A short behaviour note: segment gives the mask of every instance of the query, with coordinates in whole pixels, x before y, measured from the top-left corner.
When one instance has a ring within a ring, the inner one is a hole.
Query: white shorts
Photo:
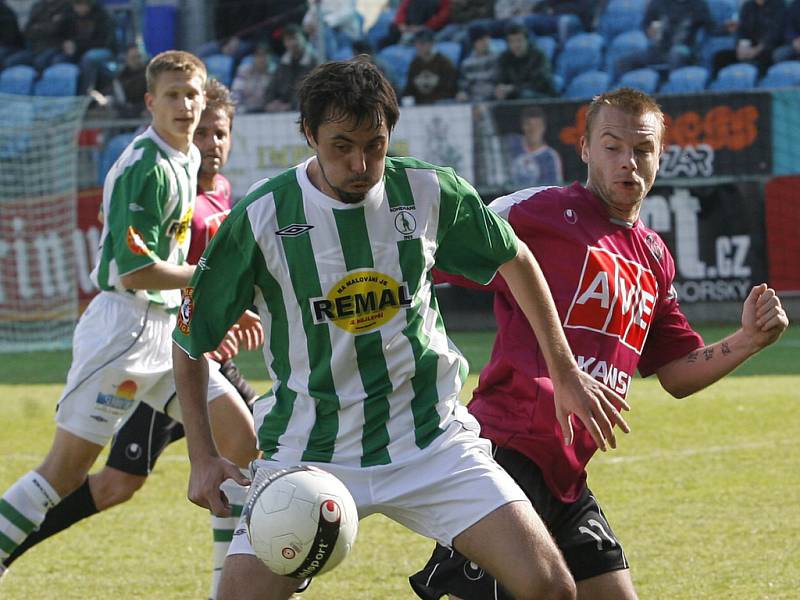
[[[175,318],[158,307],[138,298],[102,292],[93,299],[78,322],[73,338],[73,357],[65,388],[57,406],[56,421],[59,427],[93,443],[105,445],[133,412],[140,401],[148,404],[180,421],[179,402],[169,402],[175,392],[171,355],[172,349],[171,335],[175,325]],[[219,365],[210,360],[208,395],[210,401],[224,394],[236,395],[236,390],[219,371]]]
[[[455,537],[498,508],[513,501],[529,501],[517,484],[492,458],[490,443],[455,421],[435,443],[419,453],[418,457],[401,465],[383,465],[365,468],[324,463],[310,463],[337,476],[347,486],[355,501],[360,519],[375,513],[380,513],[419,534],[435,540],[444,546],[451,546]],[[246,524],[241,520],[236,530],[227,554],[254,554],[246,533]],[[269,460],[257,460],[252,464],[255,469],[265,468],[271,471],[292,466]]]

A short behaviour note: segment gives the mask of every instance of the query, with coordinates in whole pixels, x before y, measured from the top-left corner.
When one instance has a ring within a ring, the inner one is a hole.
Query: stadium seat
[[[727,21],[731,20],[738,11],[738,0],[707,0],[707,2],[712,18],[717,26],[721,26]]]
[[[22,95],[31,95],[37,74],[34,68],[27,65],[19,65],[7,68],[0,72],[0,93],[4,93]]]
[[[494,38],[490,38],[490,47],[493,52],[499,55],[503,53],[507,48],[507,43],[505,39],[492,37]],[[538,46],[538,39],[537,44]]]
[[[388,9],[381,12],[375,22],[366,33],[367,40],[373,48],[377,50],[379,46],[379,42],[388,35],[392,23],[396,12],[394,9]]]
[[[622,87],[628,87],[640,90],[648,94],[654,94],[658,87],[660,76],[656,70],[651,68],[641,68],[629,71],[623,74],[619,79],[617,83],[614,87],[618,89]]]
[[[462,50],[461,43],[450,41],[435,42],[435,50],[443,54],[448,57],[456,68],[460,65]]]
[[[609,42],[620,33],[633,30],[641,30],[643,25],[642,22],[647,4],[647,0],[610,0],[605,9],[601,14],[598,21],[597,32],[602,35],[607,42]]]
[[[681,93],[693,93],[705,90],[709,77],[709,71],[705,67],[692,65],[678,68],[673,70],[669,74],[668,80],[661,86],[660,93],[668,94]]]
[[[607,49],[606,58],[606,71],[614,77],[618,77],[621,73],[615,73],[615,64],[619,58],[637,52],[643,52],[648,48],[649,44],[646,34],[640,30],[632,30],[621,33],[614,37]]]
[[[80,68],[76,65],[69,63],[58,63],[48,67],[43,71],[41,76],[34,86],[34,95],[55,97],[74,96],[78,95],[78,83],[80,75]]]
[[[562,97],[572,99],[592,98],[595,96],[607,91],[611,80],[609,74],[602,71],[593,70],[581,73],[575,76],[568,85]]]
[[[98,184],[102,186],[108,172],[116,160],[135,137],[134,133],[127,132],[114,135],[103,148],[100,154],[98,166]]]
[[[32,132],[35,113],[33,103],[29,98],[19,98],[6,100],[0,104],[0,161],[17,161],[23,159],[25,154],[32,148]],[[14,178],[18,175],[19,171],[8,164],[0,168],[0,185],[9,186],[20,185]]]
[[[567,85],[573,77],[582,72],[600,69],[603,63],[603,51],[604,41],[602,35],[595,33],[578,33],[567,40],[557,59],[555,72],[564,78]]]
[[[716,77],[709,85],[708,89],[716,91],[743,90],[751,89],[755,87],[758,76],[758,68],[750,63],[734,63],[723,68],[718,72]]]
[[[795,87],[800,86],[800,61],[782,61],[771,66],[762,80],[758,83],[758,87],[766,89],[772,88]]]
[[[405,87],[409,66],[416,53],[415,47],[403,44],[395,44],[384,47],[377,55],[385,64],[392,66],[394,77],[392,81],[397,89],[401,90]]]
[[[551,64],[552,65],[558,43],[555,38],[548,36],[539,36],[533,38],[533,42],[546,56]]]
[[[207,56],[203,59],[205,63],[209,75],[215,78],[228,87],[232,86],[231,85],[234,73],[234,57],[224,54],[219,53]]]
[[[705,38],[700,46],[698,60],[698,64],[710,70],[712,69],[714,56],[717,52],[724,50],[734,50],[736,43],[736,39],[734,35],[725,35],[723,36],[712,36]]]

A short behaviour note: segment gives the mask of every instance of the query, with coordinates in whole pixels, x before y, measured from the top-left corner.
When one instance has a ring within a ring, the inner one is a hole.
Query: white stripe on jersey
[[[514,205],[518,204],[536,194],[556,186],[538,186],[521,189],[508,195],[498,197],[487,206],[492,210],[499,215],[508,221],[508,216],[511,209]]]

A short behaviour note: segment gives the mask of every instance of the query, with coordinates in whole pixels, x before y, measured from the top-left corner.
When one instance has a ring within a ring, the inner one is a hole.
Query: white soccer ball
[[[330,571],[344,559],[350,551],[357,535],[358,517],[355,502],[345,485],[332,474],[312,466],[300,466],[274,472],[263,483],[253,482],[257,486],[244,509],[249,539],[255,553],[274,573],[303,579]]]

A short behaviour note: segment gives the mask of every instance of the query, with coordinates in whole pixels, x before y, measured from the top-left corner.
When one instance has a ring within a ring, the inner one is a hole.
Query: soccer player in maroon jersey
[[[600,95],[589,105],[580,156],[588,166],[588,182],[567,187],[529,188],[495,200],[490,206],[505,218],[538,259],[551,290],[571,348],[581,368],[624,397],[637,368],[644,377],[655,373],[664,389],[675,397],[685,397],[715,382],[780,337],[789,324],[776,292],[763,283],[752,288],[743,306],[741,328],[721,341],[707,346],[682,314],[674,288],[675,264],[662,239],[639,220],[640,207],[656,178],[664,133],[663,113],[652,98],[631,88]],[[579,600],[628,600],[637,598],[623,550],[586,483],[586,465],[598,447],[582,423],[572,420],[572,427],[561,427],[554,407],[551,382],[534,336],[500,276],[490,284],[495,293],[494,309],[499,329],[490,361],[482,371],[469,408],[496,449],[495,458],[520,484],[552,533],[576,581]],[[436,600],[445,594],[466,600],[509,597],[481,567],[439,545],[425,569],[410,578],[419,597]],[[464,280],[444,274],[443,280],[466,285]]]

